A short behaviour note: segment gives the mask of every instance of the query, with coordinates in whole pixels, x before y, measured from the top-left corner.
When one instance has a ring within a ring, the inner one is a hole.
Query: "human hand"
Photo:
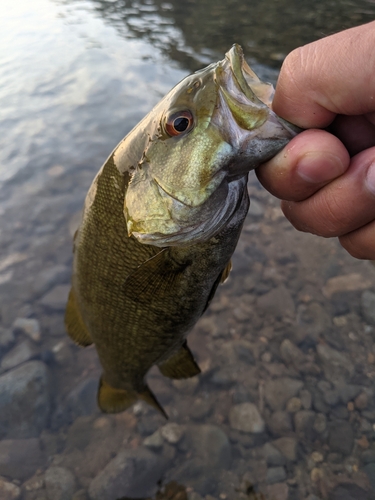
[[[297,229],[326,237],[338,237],[342,246],[354,257],[375,260],[375,28],[375,22],[344,31],[295,50],[285,60],[280,73],[272,108],[281,117],[307,130],[297,136],[274,158],[257,169],[258,178],[265,188],[282,200],[282,209],[285,215]],[[329,126],[329,131],[317,130]]]

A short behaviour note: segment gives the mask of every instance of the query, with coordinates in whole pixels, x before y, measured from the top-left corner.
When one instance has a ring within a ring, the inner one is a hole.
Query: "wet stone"
[[[0,475],[13,479],[17,479],[23,481],[32,476],[38,468],[43,467],[45,463],[45,456],[41,449],[39,439],[35,438],[29,439],[8,439],[0,441]]]
[[[367,290],[362,294],[361,299],[361,311],[364,319],[367,323],[371,325],[375,325],[375,293],[371,291]]]
[[[217,484],[217,477],[218,471],[209,466],[201,459],[197,458],[193,458],[184,462],[181,466],[178,467],[174,474],[175,480],[193,489],[202,495],[207,495],[215,491]]]
[[[281,285],[276,288],[272,290],[258,298],[256,303],[258,310],[265,314],[269,315],[273,315],[277,318],[282,318],[286,316],[294,316],[295,312],[295,307],[293,299],[290,293],[285,286]]]
[[[145,446],[153,450],[160,450],[163,446],[164,440],[159,429],[157,431],[152,434],[152,435],[147,437],[143,442],[144,446]]]
[[[289,488],[287,484],[285,483],[275,483],[277,484],[268,485],[267,488],[267,498],[271,500],[287,500],[289,497]]]
[[[76,487],[75,479],[72,473],[68,469],[61,467],[50,467],[45,474],[45,486],[48,500],[71,500]]]
[[[16,338],[12,330],[11,329],[7,329],[0,327],[0,356],[9,350],[15,342]]]
[[[325,432],[327,427],[327,419],[324,413],[318,413],[315,418],[314,421],[313,425],[313,429],[316,433],[321,434]]]
[[[0,376],[0,437],[15,438],[26,438],[38,436],[42,430],[46,427],[48,421],[50,410],[50,398],[48,386],[48,378],[46,365],[39,361],[30,361]]]
[[[242,403],[235,406],[231,408],[229,415],[229,421],[232,428],[243,432],[254,433],[258,434],[264,432],[265,426],[264,420],[261,416],[257,407],[252,403]]]
[[[334,489],[331,494],[332,500],[373,500],[374,496],[372,491],[367,491],[355,484],[349,484],[341,484]]]
[[[23,363],[29,361],[35,357],[39,354],[37,347],[29,340],[27,339],[22,342],[9,351],[2,359],[0,367],[1,371],[11,370],[11,369],[16,367]]]
[[[375,463],[368,463],[368,464],[364,466],[363,470],[364,470],[368,478],[370,483],[373,490],[375,490]]]
[[[36,295],[40,295],[44,294],[50,290],[53,286],[60,285],[69,281],[71,274],[71,270],[67,266],[61,265],[57,265],[44,270],[37,275],[33,283],[33,290]]]
[[[344,455],[350,455],[353,448],[354,442],[354,434],[353,430],[351,426],[348,422],[336,422],[331,425],[329,432],[329,443],[330,450],[334,452],[341,453]]]
[[[354,403],[356,408],[360,410],[363,410],[367,408],[369,399],[368,395],[365,392],[361,392],[355,399]]]
[[[271,433],[275,436],[282,436],[289,433],[293,430],[291,414],[286,411],[275,411],[267,421],[267,426]]]
[[[302,400],[296,397],[292,397],[287,403],[286,410],[290,413],[295,413],[300,410],[302,406]]]
[[[207,424],[203,425],[189,426],[186,432],[187,441],[192,452],[196,457],[202,460],[208,467],[217,468],[228,468],[231,462],[231,449],[229,441],[225,433],[217,426]]]
[[[263,447],[262,452],[268,466],[281,466],[286,464],[286,459],[277,448],[270,443],[268,441]]]
[[[284,467],[278,466],[280,467],[271,467],[267,469],[266,479],[266,483],[269,484],[273,484],[281,482],[285,480],[287,476]]]
[[[302,410],[294,414],[294,424],[296,433],[301,437],[305,437],[310,439],[312,434],[312,430],[316,415],[314,411],[310,410]]]
[[[166,461],[145,448],[141,447],[135,450],[126,450],[120,451],[116,457],[91,481],[89,488],[89,494],[90,500],[116,500],[123,497],[146,497],[151,496],[155,493],[157,483],[165,472],[166,465]]]
[[[312,403],[312,398],[311,393],[307,390],[301,390],[299,393],[299,398],[300,398],[303,409],[307,410],[311,409]]]
[[[80,382],[68,395],[64,405],[65,416],[64,421],[69,422],[79,416],[90,415],[98,411],[96,398],[98,387],[98,380],[95,378],[89,378]]]
[[[210,400],[206,399],[196,398],[198,399],[195,399],[192,406],[191,405],[190,414],[191,418],[195,420],[200,420],[204,418],[210,414],[212,410],[212,404]]]
[[[373,449],[369,449],[362,452],[361,457],[361,459],[364,464],[371,463],[375,463],[375,450]]]
[[[41,338],[41,331],[39,322],[33,318],[16,318],[13,324],[13,330],[15,334],[22,334],[26,335],[35,342],[40,342]]]
[[[53,310],[64,311],[65,309],[70,289],[70,285],[57,285],[52,290],[42,297],[40,301],[41,305],[48,309]]]
[[[272,442],[272,445],[279,450],[282,455],[290,462],[295,462],[297,459],[297,452],[298,442],[296,438],[290,437],[282,437]]]
[[[276,380],[270,380],[265,383],[264,390],[265,398],[267,402],[271,409],[276,410],[283,410],[288,400],[297,395],[299,391],[303,386],[303,382],[299,380],[289,378],[285,377],[286,378],[280,378]]]
[[[21,489],[16,485],[10,482],[9,482],[2,478],[0,478],[0,496],[1,500],[19,500],[21,496]]]
[[[346,355],[332,348],[327,345],[319,344],[317,347],[317,351],[318,357],[322,363],[324,372],[327,379],[331,381],[341,380],[343,378],[348,378],[352,376],[354,372],[354,366],[353,364]]]
[[[169,423],[160,428],[160,432],[163,438],[170,444],[176,444],[181,440],[184,435],[185,430],[184,429],[184,428],[176,423]]]

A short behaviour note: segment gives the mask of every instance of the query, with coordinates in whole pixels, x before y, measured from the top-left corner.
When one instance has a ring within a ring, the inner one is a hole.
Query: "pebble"
[[[49,292],[40,299],[40,304],[48,309],[59,311],[64,311],[66,306],[68,296],[70,289],[70,285],[57,285]]]
[[[1,371],[6,371],[16,367],[23,363],[29,361],[35,357],[39,354],[39,352],[36,346],[30,340],[26,339],[9,351],[2,359],[0,366]]]
[[[285,377],[274,380],[267,381],[264,386],[264,392],[265,398],[268,404],[272,410],[283,410],[288,400],[293,397],[297,395],[300,390],[303,386],[303,381],[298,380]]]
[[[314,411],[310,410],[302,410],[294,413],[294,425],[296,433],[298,434],[300,438],[307,437],[305,438],[310,439],[312,434],[312,430],[316,415]]]
[[[277,411],[272,413],[271,417],[267,420],[267,425],[271,433],[276,436],[282,436],[289,433],[293,430],[291,415],[286,411]]]
[[[272,500],[288,500],[289,496],[289,488],[287,484],[285,483],[276,483],[278,484],[268,485],[267,488],[267,499]]]
[[[297,368],[304,362],[305,356],[303,352],[288,339],[284,339],[280,346],[280,354],[285,364],[289,365],[293,365]]]
[[[295,413],[300,410],[302,406],[302,400],[296,397],[293,397],[287,402],[286,409],[289,413]]]
[[[0,478],[0,496],[1,500],[18,500],[21,496],[21,489],[16,485],[10,482],[9,482],[2,478]]]
[[[195,399],[190,409],[190,415],[192,419],[199,420],[203,419],[206,417],[211,413],[212,409],[212,404],[210,400],[208,399],[204,399],[199,398]]]
[[[231,462],[231,447],[227,436],[219,427],[210,424],[189,426],[186,431],[187,442],[192,452],[192,454],[202,460],[204,464],[213,469],[217,468],[219,469],[228,468]]]
[[[43,467],[46,458],[41,449],[39,439],[35,438],[29,439],[7,439],[0,441],[0,475],[23,481],[32,476],[38,468]]]
[[[313,451],[310,456],[313,461],[313,462],[318,463],[323,462],[324,458],[324,457],[321,452]]]
[[[47,494],[48,500],[71,500],[74,492],[76,488],[76,484],[74,476],[69,470],[63,467],[50,467],[45,474],[45,486]]]
[[[229,423],[232,428],[243,432],[250,433],[258,434],[264,432],[265,428],[265,422],[260,414],[258,409],[255,404],[251,403],[245,402],[232,407],[229,413]]]
[[[144,439],[143,444],[147,447],[151,449],[158,450],[162,448],[164,442],[163,437],[159,429],[156,431],[151,435]]]
[[[287,476],[284,467],[280,466],[276,467],[271,467],[267,469],[266,479],[266,483],[268,484],[272,484],[279,483],[285,480]]]
[[[65,422],[70,422],[79,416],[90,415],[97,412],[97,403],[96,398],[97,396],[98,382],[97,378],[92,378],[90,377],[79,382],[69,393],[64,403],[65,417]]]
[[[257,309],[264,314],[276,316],[274,317],[278,318],[282,318],[286,316],[293,317],[295,314],[295,307],[293,299],[290,293],[285,286],[281,285],[267,293],[259,297],[256,302]]]
[[[272,444],[268,442],[263,446],[262,451],[262,453],[265,459],[268,466],[281,466],[286,464],[286,459],[276,447]]]
[[[325,431],[327,427],[327,419],[324,413],[318,413],[315,418],[313,425],[313,428],[315,432],[319,434],[323,434]]]
[[[342,275],[336,276],[328,280],[322,290],[323,293],[326,298],[331,298],[335,293],[342,292],[358,291],[367,289],[372,286],[372,281],[369,279],[367,279],[362,275],[358,273],[350,273],[352,274]]]
[[[369,449],[362,452],[361,457],[362,462],[366,464],[369,463],[375,463],[375,450],[373,449]]]
[[[0,327],[0,356],[5,352],[7,352],[11,346],[15,343],[16,339],[15,335],[11,329],[7,329]]]
[[[312,398],[311,394],[308,390],[304,389],[302,389],[299,393],[299,398],[300,398],[303,409],[307,410],[311,409],[312,403]]]
[[[152,496],[156,490],[156,485],[165,472],[167,463],[162,457],[156,455],[146,448],[140,447],[135,450],[127,449],[119,452],[115,458],[109,462],[105,468],[92,480],[89,486],[89,494],[90,500],[116,500],[121,497],[145,497]]]
[[[364,392],[362,392],[355,398],[354,403],[356,408],[360,410],[363,410],[367,408],[368,404],[368,395]]]
[[[282,437],[272,442],[272,445],[276,447],[285,458],[290,462],[295,462],[297,459],[297,454],[298,442],[296,438],[292,437]]]
[[[349,423],[344,421],[345,422],[336,422],[331,425],[329,432],[329,439],[328,443],[331,451],[334,452],[341,453],[344,455],[350,455],[353,448],[354,442],[354,433],[352,427]]]
[[[26,438],[38,436],[42,430],[46,427],[50,412],[50,396],[48,386],[48,372],[45,364],[40,361],[30,361],[0,376],[0,437],[15,438]]]
[[[364,319],[367,323],[371,325],[375,325],[375,293],[371,291],[367,290],[366,291],[362,293],[361,300],[361,311]]]
[[[354,373],[354,366],[353,364],[346,355],[328,346],[329,345],[319,344],[317,347],[317,352],[319,360],[321,361],[326,378],[331,381],[340,381],[344,378],[350,378]]]
[[[160,432],[162,436],[168,443],[173,444],[173,445],[178,443],[182,438],[183,437],[185,432],[184,428],[176,423],[169,423],[160,428]]]
[[[13,324],[13,330],[15,334],[21,333],[27,335],[32,340],[37,343],[41,341],[41,330],[40,326],[39,321],[33,318],[16,318]]]
[[[363,469],[364,471],[367,475],[372,489],[375,490],[375,463],[367,463],[369,464],[365,465]]]

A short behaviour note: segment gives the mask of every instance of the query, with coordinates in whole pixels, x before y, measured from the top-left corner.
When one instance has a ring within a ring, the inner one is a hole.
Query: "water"
[[[375,483],[375,330],[366,305],[375,289],[375,267],[348,257],[336,242],[297,233],[283,218],[277,202],[251,178],[249,188],[253,202],[234,260],[230,280],[221,288],[207,313],[188,338],[204,373],[198,378],[174,383],[151,370],[150,386],[170,415],[169,428],[161,416],[141,404],[118,416],[100,415],[95,398],[100,369],[94,349],[74,347],[64,332],[63,313],[70,277],[72,238],[83,199],[95,173],[116,144],[173,85],[191,71],[220,58],[234,41],[243,45],[248,60],[263,77],[274,81],[283,57],[296,46],[374,18],[375,8],[371,1],[264,2],[216,1],[101,1],[3,0],[0,5],[1,33],[0,58],[0,388],[0,474],[8,484],[8,494],[0,478],[0,497],[27,500],[108,498],[139,497],[199,500],[226,499],[308,500],[374,499]],[[255,404],[266,425],[265,432],[239,432],[235,414]],[[105,472],[112,469],[114,476],[110,481]]]

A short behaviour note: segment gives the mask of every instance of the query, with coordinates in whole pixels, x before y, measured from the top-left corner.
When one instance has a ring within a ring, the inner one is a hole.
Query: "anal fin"
[[[182,379],[192,377],[198,375],[201,371],[193,356],[193,355],[185,342],[178,352],[175,353],[168,359],[163,363],[158,365],[159,371],[165,376],[174,379]]]
[[[73,289],[71,289],[69,295],[65,315],[65,324],[68,334],[75,343],[81,346],[88,346],[93,343],[86,326],[79,311],[77,303],[75,297]]]

